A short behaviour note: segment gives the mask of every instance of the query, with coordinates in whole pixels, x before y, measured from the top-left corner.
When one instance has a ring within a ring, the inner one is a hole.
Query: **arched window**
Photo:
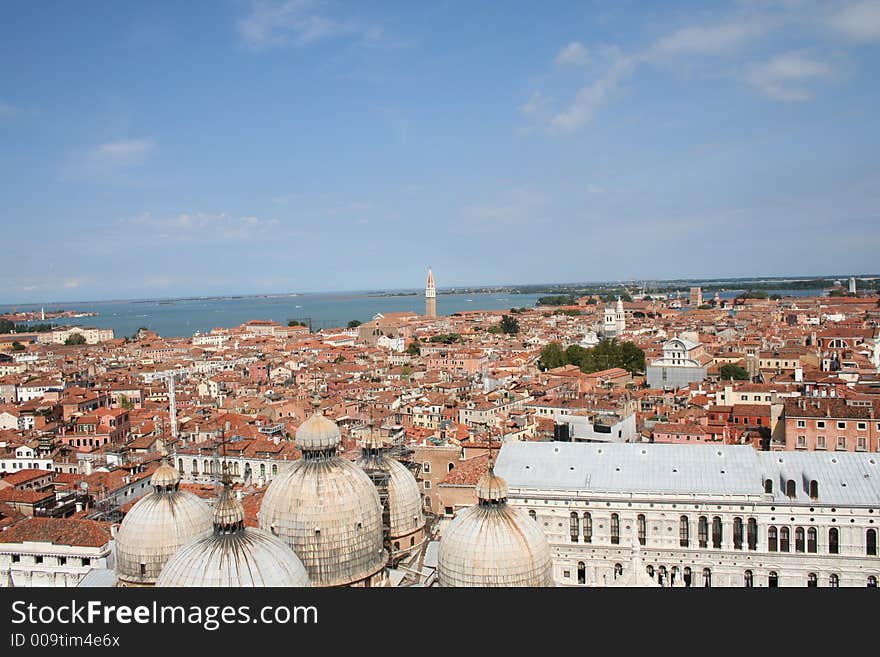
[[[867,587],[870,588],[878,588],[878,580],[876,576],[869,576],[867,579]]]
[[[707,588],[711,588],[711,570],[708,568],[704,568],[702,574],[702,583],[703,587]]]
[[[837,527],[832,527],[829,531],[829,553],[834,554],[839,554],[839,533]]]
[[[752,588],[754,584],[753,583],[753,572],[750,570],[746,570],[744,574],[744,587],[748,588]]]
[[[580,533],[579,518],[577,512],[571,512],[570,517],[570,538],[571,542],[578,542]]]
[[[533,510],[529,510],[528,513],[528,514],[533,520],[537,521],[536,514],[537,513]]]
[[[706,548],[708,544],[708,519],[704,516],[700,516],[698,520],[698,540],[700,548]]]
[[[644,514],[639,514],[637,518],[638,524],[637,530],[639,543],[644,546],[646,543],[646,519]]]
[[[455,468],[455,464],[453,463],[448,463],[448,472],[450,472]]]
[[[817,530],[812,527],[807,529],[807,549],[808,553],[817,553]]]
[[[877,548],[877,532],[875,528],[871,528],[866,531],[866,554],[869,556],[877,556],[878,551]]]
[[[805,552],[805,533],[803,527],[797,527],[795,530],[795,552],[800,553]]]
[[[778,547],[777,542],[777,530],[775,526],[770,526],[768,529],[768,552],[777,552]]]
[[[781,527],[779,536],[780,540],[779,542],[780,552],[790,552],[790,531],[788,527]]]
[[[794,498],[796,495],[796,485],[794,480],[789,479],[786,483],[786,495],[790,498]]]
[[[721,548],[722,538],[722,525],[721,518],[716,515],[713,519],[713,529],[712,533],[713,539],[713,548]]]
[[[181,474],[181,476],[184,472],[184,463],[182,458],[178,458],[178,469]]]
[[[819,491],[818,485],[818,481],[811,479],[809,487],[809,492],[811,499],[815,500],[818,499]]]
[[[266,464],[262,463],[260,465],[260,476],[261,478],[265,478],[266,468],[265,470],[265,465]]]
[[[278,467],[277,464],[272,464],[271,472],[272,472],[273,477],[277,475],[278,471]]]
[[[667,579],[667,570],[665,566],[659,566],[657,571],[658,577],[658,583],[662,586],[666,585],[668,580]]]
[[[733,543],[734,549],[741,550],[743,546],[743,523],[742,518],[738,517],[734,517],[733,534]]]
[[[807,585],[809,587],[817,587],[817,574],[812,572],[808,574],[808,578]]]
[[[586,584],[586,571],[584,562],[578,562],[577,566],[577,570],[578,584]]]
[[[611,515],[611,544],[619,544],[620,538],[620,532],[619,515],[615,513]]]
[[[768,575],[768,587],[773,588],[778,587],[778,575],[776,571],[771,571]]]
[[[686,587],[691,587],[692,583],[692,572],[690,567],[685,567],[683,573],[683,580]]]
[[[680,518],[680,547],[689,547],[689,521],[687,516],[682,515]]]
[[[593,528],[592,523],[591,513],[587,512],[583,514],[583,527],[584,543],[591,543],[592,539]]]
[[[829,578],[829,586],[832,588],[838,588],[839,586],[839,576],[836,574],[831,574]]]
[[[747,541],[749,550],[756,550],[758,541],[758,532],[757,523],[755,518],[749,518],[747,524]]]
[[[654,574],[654,569],[653,565],[648,565],[646,568],[647,573],[653,580]]]
[[[679,578],[679,568],[676,566],[672,566],[670,570],[670,586],[674,586],[676,582]]]
[[[614,566],[614,576],[615,580],[618,576],[621,576],[623,572],[623,568],[621,564],[617,562]]]
[[[773,490],[773,483],[771,479],[766,479],[764,482],[764,492],[767,494],[772,494]]]
[[[192,461],[192,474],[197,476],[198,472],[198,462],[195,458]]]

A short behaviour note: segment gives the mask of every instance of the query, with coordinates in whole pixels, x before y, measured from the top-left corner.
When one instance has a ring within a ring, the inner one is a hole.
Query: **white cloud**
[[[130,236],[133,231],[150,239],[155,238],[177,242],[202,241],[241,241],[272,234],[282,223],[276,218],[262,219],[255,216],[234,217],[225,213],[180,213],[176,215],[155,218],[151,213],[145,213],[119,221],[125,234]]]
[[[154,151],[156,147],[154,141],[148,138],[141,138],[108,142],[95,147],[70,159],[62,171],[64,177],[76,179],[108,179],[144,163]]]
[[[818,78],[830,78],[833,74],[833,69],[827,64],[796,52],[790,52],[779,55],[753,68],[748,75],[748,81],[772,99],[786,101],[803,101],[812,98],[812,92],[803,86],[806,81]]]
[[[625,57],[614,62],[605,75],[583,87],[577,92],[573,101],[566,109],[553,116],[550,120],[548,129],[551,134],[560,134],[574,131],[589,122],[601,105],[605,104],[616,89],[619,83],[632,69],[634,62],[632,58]]]
[[[68,279],[63,282],[63,287],[66,289],[74,289],[80,287],[81,283],[81,279]]]
[[[876,0],[863,0],[851,3],[839,12],[831,16],[829,22],[830,26],[848,38],[857,41],[866,41],[880,39],[880,3]]]
[[[547,204],[547,199],[541,194],[529,189],[516,188],[508,191],[488,202],[474,204],[464,207],[461,212],[461,217],[468,226],[472,228],[492,229],[499,226],[522,225],[540,220],[542,214]]]
[[[531,116],[539,114],[545,111],[549,107],[551,100],[539,92],[534,92],[528,101],[527,101],[519,107],[519,111],[524,115]]]
[[[764,33],[768,27],[759,21],[749,22],[736,22],[720,23],[722,24],[686,27],[678,30],[658,40],[649,51],[649,56],[668,54],[717,54],[731,51],[741,46],[749,40]]]
[[[589,56],[585,47],[580,42],[571,42],[560,50],[556,56],[554,61],[556,65],[572,65],[581,66],[586,65],[589,61]]]
[[[368,25],[352,20],[338,20],[317,13],[314,2],[310,0],[292,0],[276,1],[256,0],[251,5],[250,12],[238,22],[238,31],[244,42],[252,48],[261,49],[270,47],[287,45],[304,46],[324,40],[343,37],[358,38],[369,45],[382,41],[383,35],[381,27],[374,25]]]

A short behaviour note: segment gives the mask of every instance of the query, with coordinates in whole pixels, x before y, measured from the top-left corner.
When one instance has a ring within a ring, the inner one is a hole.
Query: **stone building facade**
[[[629,535],[636,532],[648,574],[662,586],[761,587],[835,586],[876,587],[880,574],[877,539],[880,526],[880,458],[877,454],[757,452],[749,446],[711,445],[589,444],[555,443],[510,443],[503,446],[496,469],[508,482],[510,504],[524,508],[545,532],[552,549],[556,584],[566,586],[612,585],[630,566]]]

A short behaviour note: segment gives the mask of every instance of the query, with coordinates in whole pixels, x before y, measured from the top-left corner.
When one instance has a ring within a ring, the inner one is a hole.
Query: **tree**
[[[620,353],[621,367],[632,373],[639,372],[644,372],[646,367],[645,353],[634,342],[628,341],[620,344]]]
[[[511,335],[517,334],[519,331],[519,327],[518,320],[511,316],[507,315],[503,315],[500,323],[501,331],[506,334]]]
[[[341,363],[345,361],[345,357],[344,356],[340,354],[334,361],[334,363]]]
[[[66,339],[64,344],[68,346],[81,345],[86,344],[86,340],[84,336],[80,333],[73,333]]]
[[[416,356],[420,355],[420,346],[417,338],[415,341],[409,344],[406,350],[406,353],[412,356]]]
[[[720,375],[723,380],[740,380],[744,381],[751,380],[748,371],[737,365],[731,363],[723,365],[720,369]]]
[[[134,403],[128,399],[126,395],[123,394],[119,396],[118,401],[120,407],[127,410],[130,410],[134,408]]]
[[[560,343],[556,342],[551,342],[542,349],[538,364],[539,368],[543,371],[562,366],[566,364],[566,355]]]
[[[405,378],[409,378],[413,370],[411,366],[407,365],[403,365],[401,369],[401,376]]]
[[[433,336],[429,339],[430,342],[435,343],[451,344],[455,342],[460,342],[461,338],[460,334],[456,333],[450,333],[446,334],[442,334]]]
[[[782,299],[782,296],[779,294],[773,294],[769,296],[770,300],[774,300],[777,301]]]
[[[295,320],[291,320],[287,323],[289,327],[301,326],[305,327],[309,326],[306,323]]]
[[[363,323],[358,320],[352,320],[348,322],[347,327],[349,329],[358,327]]]
[[[17,341],[12,342],[12,350],[17,352],[22,351],[26,349],[24,345]]]

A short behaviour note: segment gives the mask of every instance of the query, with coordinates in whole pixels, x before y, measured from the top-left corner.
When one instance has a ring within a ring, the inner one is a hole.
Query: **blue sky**
[[[431,265],[439,286],[713,276],[789,275],[870,272],[880,269],[880,84],[880,1],[749,0],[717,2],[345,2],[220,0],[211,2],[89,3],[4,2],[0,14],[0,209],[4,242],[0,303],[192,295],[416,287]]]

